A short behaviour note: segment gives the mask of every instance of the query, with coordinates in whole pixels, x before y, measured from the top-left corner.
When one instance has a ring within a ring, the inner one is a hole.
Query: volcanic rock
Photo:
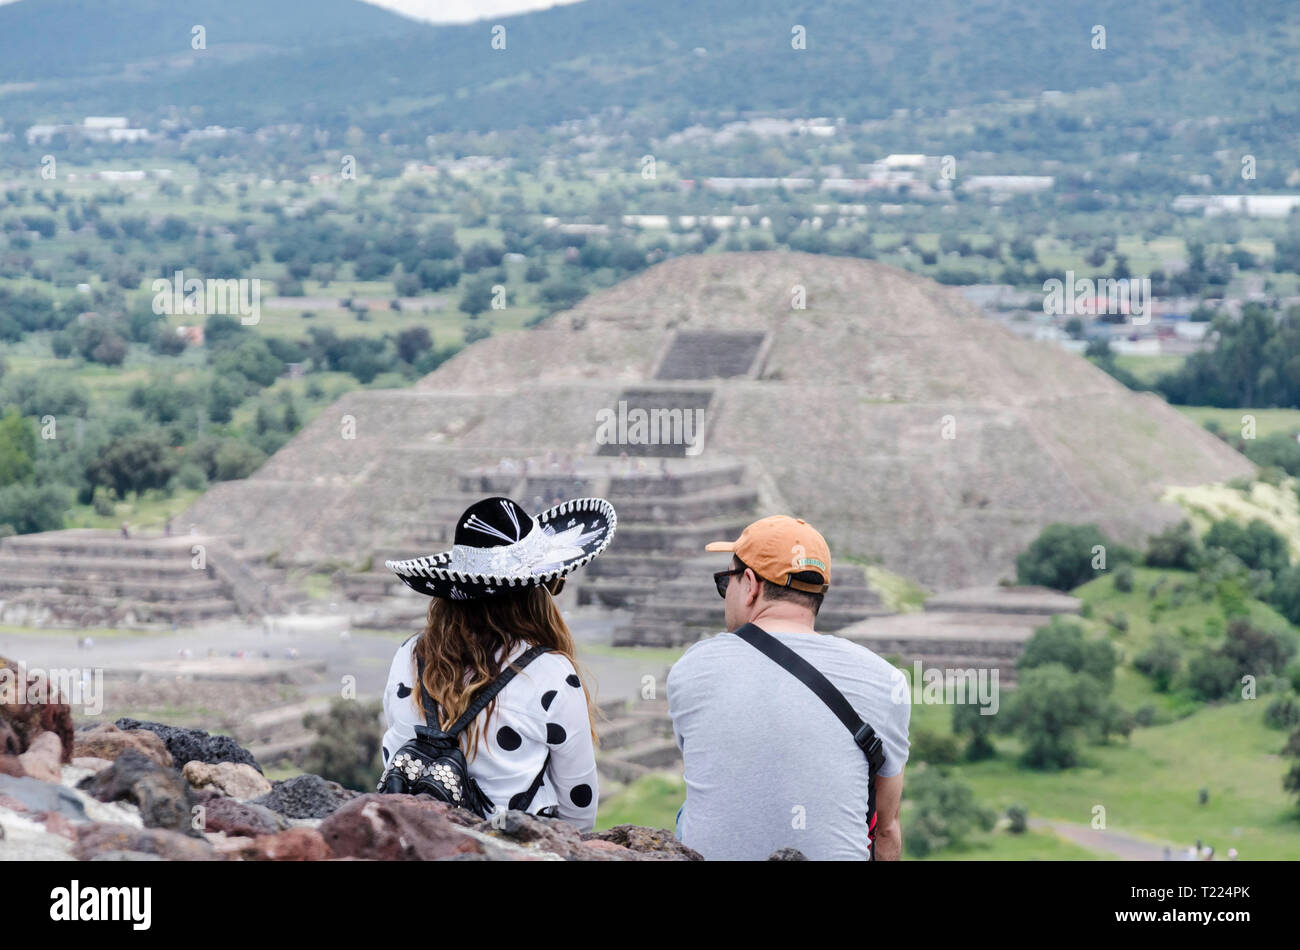
[[[146,730],[154,733],[162,739],[174,762],[185,763],[196,761],[213,764],[223,762],[232,762],[246,764],[261,772],[261,767],[253,756],[228,736],[212,735],[203,730],[174,727],[159,723],[140,721],[124,717],[117,720],[115,725],[122,730]]]

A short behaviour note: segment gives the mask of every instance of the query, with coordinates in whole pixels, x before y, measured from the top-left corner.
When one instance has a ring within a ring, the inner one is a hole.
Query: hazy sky
[[[490,17],[548,8],[552,6],[568,4],[579,0],[363,0],[375,5],[396,11],[412,17],[435,22],[464,22]],[[17,1],[13,0],[0,0],[0,5]]]

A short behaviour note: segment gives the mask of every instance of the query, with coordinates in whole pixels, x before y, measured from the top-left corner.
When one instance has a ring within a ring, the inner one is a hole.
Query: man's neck
[[[795,633],[814,635],[818,632],[814,629],[812,619],[806,611],[782,609],[783,606],[772,605],[761,609],[748,621],[768,632]]]

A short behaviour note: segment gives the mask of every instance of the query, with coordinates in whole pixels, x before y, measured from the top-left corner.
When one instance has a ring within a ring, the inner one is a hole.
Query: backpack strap
[[[522,669],[542,654],[550,651],[549,647],[533,646],[518,658],[513,665],[507,665],[496,678],[484,687],[465,711],[443,735],[453,738],[457,737],[487,706],[495,697],[514,677]],[[439,720],[436,707],[431,698],[423,687],[423,663],[421,658],[417,657],[417,667],[422,703],[427,723],[432,730],[438,731]]]
[[[869,770],[868,805],[868,836],[871,843],[871,860],[875,860],[874,837],[876,821],[876,775],[885,763],[884,745],[871,726],[863,721],[848,701],[829,679],[814,666],[779,640],[750,622],[733,631],[736,635],[767,656],[806,685],[832,712],[845,725],[868,760]]]

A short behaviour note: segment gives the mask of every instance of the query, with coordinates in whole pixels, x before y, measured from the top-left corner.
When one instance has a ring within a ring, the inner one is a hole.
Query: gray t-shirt
[[[710,860],[763,860],[779,848],[792,847],[814,860],[865,860],[870,856],[866,825],[869,771],[866,759],[846,727],[805,684],[735,634],[723,633],[692,645],[671,669],[666,685],[675,738],[683,753],[687,798],[679,820],[680,840]],[[823,673],[881,738],[887,758],[880,776],[898,775],[907,760],[910,700],[893,666],[865,647],[831,635],[768,631]]]

